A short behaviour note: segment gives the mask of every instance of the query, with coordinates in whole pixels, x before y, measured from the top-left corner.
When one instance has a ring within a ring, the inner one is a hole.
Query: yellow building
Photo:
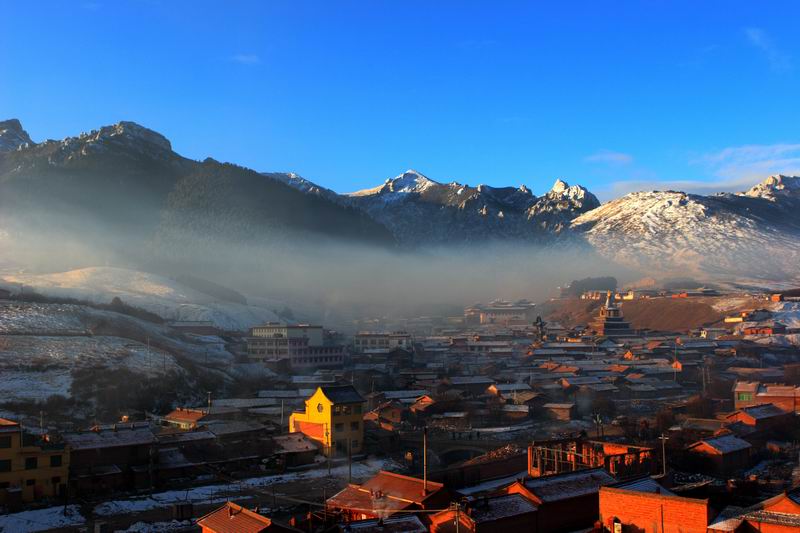
[[[0,505],[19,501],[26,502],[63,495],[66,490],[69,464],[69,449],[63,444],[56,444],[23,432],[18,422],[0,418]]]
[[[362,453],[364,432],[362,415],[364,399],[351,384],[343,386],[319,386],[314,394],[305,401],[305,412],[293,412],[289,420],[289,431],[300,432],[323,445],[323,454],[342,457],[352,454]]]

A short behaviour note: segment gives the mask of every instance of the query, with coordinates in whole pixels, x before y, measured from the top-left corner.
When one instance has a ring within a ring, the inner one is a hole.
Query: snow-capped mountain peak
[[[579,201],[590,197],[596,201],[596,198],[585,187],[578,185],[571,186],[565,181],[560,179],[556,179],[555,183],[547,194],[548,197],[553,198],[561,198],[575,200]],[[598,201],[596,205],[600,205]]]
[[[774,201],[778,197],[800,192],[800,176],[772,175],[767,178],[763,181],[757,184],[747,191],[740,193],[741,196],[756,197],[763,198]]]
[[[8,119],[10,120],[0,121],[0,152],[7,152],[16,150],[27,145],[34,144],[27,132],[23,128],[18,119]]]
[[[402,174],[386,182],[391,192],[414,193],[422,192],[430,187],[439,184],[411,168]]]

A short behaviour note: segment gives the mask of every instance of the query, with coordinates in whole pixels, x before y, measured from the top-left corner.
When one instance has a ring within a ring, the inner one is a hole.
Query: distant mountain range
[[[301,238],[407,249],[428,245],[464,245],[491,242],[586,245],[614,260],[653,272],[679,271],[695,275],[745,277],[756,279],[797,279],[800,254],[800,177],[773,175],[744,193],[703,196],[671,191],[633,193],[602,205],[589,190],[557,179],[551,190],[538,197],[528,188],[439,183],[412,169],[371,189],[341,195],[294,174],[260,172],[210,159],[199,162],[178,155],[163,135],[128,121],[62,140],[34,143],[17,119],[0,122],[0,233],[21,227],[84,237],[88,228],[104,229],[104,234],[88,232],[104,246],[114,246],[112,235],[122,235],[146,246],[173,251],[198,242],[218,240],[248,244],[268,244]]]

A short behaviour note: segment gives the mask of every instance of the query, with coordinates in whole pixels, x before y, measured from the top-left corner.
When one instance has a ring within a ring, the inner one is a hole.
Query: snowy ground
[[[86,521],[79,511],[79,505],[69,505],[64,514],[64,506],[59,506],[36,510],[4,515],[0,515],[0,533],[25,533],[43,531],[51,529],[82,526]]]
[[[21,400],[44,400],[55,394],[69,396],[72,383],[71,371],[78,369],[125,368],[149,377],[154,377],[168,372],[179,371],[180,367],[173,356],[165,352],[128,339],[109,336],[83,337],[79,336],[49,336],[9,335],[0,337],[0,385],[6,397]]]
[[[210,485],[183,490],[166,491],[154,494],[150,497],[143,497],[105,502],[95,507],[94,514],[98,516],[110,516],[129,513],[149,511],[155,509],[169,507],[176,503],[223,503],[243,491],[257,490],[279,484],[317,480],[327,477],[328,471],[325,467],[317,469],[280,475],[276,475],[244,479],[237,483],[220,484]],[[377,459],[369,459],[365,461],[354,463],[352,469],[353,479],[367,479],[382,469],[398,469],[391,460]],[[332,477],[344,478],[348,477],[348,466],[343,464],[332,468]]]
[[[250,305],[221,301],[166,277],[129,269],[106,267],[91,267],[65,272],[46,274],[10,274],[0,275],[0,288],[8,288],[17,294],[22,288],[49,296],[79,299],[108,305],[114,297],[119,297],[123,302],[157,314],[166,320],[211,321],[222,329],[244,331],[251,327],[265,322],[279,320],[271,308],[260,305]]]
[[[79,305],[46,304],[10,301],[0,301],[0,384],[7,398],[18,400],[41,400],[55,394],[68,396],[72,381],[71,372],[77,369],[126,368],[147,377],[154,377],[180,369],[182,358],[234,375],[238,367],[232,364],[234,356],[226,350],[224,341],[218,337],[181,335],[164,325],[156,324],[115,312],[99,310]],[[248,375],[253,375],[254,369],[247,369]]]

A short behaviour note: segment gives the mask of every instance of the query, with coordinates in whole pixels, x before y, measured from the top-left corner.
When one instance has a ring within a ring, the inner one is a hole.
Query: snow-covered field
[[[166,372],[181,371],[180,358],[186,357],[196,363],[234,372],[233,358],[221,338],[189,335],[180,336],[165,326],[109,311],[99,310],[79,305],[47,304],[7,301],[0,301],[0,386],[4,391],[4,398],[16,400],[43,400],[55,394],[70,396],[73,371],[78,369],[125,368],[145,377],[156,377]]]
[[[71,371],[78,369],[126,368],[149,378],[168,372],[179,371],[180,367],[173,356],[165,352],[128,339],[106,336],[87,337],[73,336],[42,336],[10,335],[0,337],[0,385],[7,396],[15,399],[42,400],[54,394],[69,396],[72,383]]]
[[[59,528],[76,527],[85,524],[86,520],[80,513],[78,505],[68,505],[65,512],[64,506],[59,506],[11,514],[0,515],[0,533],[25,533],[43,531]]]
[[[48,274],[7,274],[0,276],[0,287],[19,292],[22,288],[53,297],[72,298],[96,303],[109,304],[114,297],[118,297],[125,303],[154,313],[167,320],[196,321],[210,321],[224,330],[246,330],[250,327],[269,321],[279,320],[271,309],[260,305],[250,305],[221,301],[211,296],[188,287],[172,279],[154,274],[129,269],[108,267],[92,267],[63,272]]]

